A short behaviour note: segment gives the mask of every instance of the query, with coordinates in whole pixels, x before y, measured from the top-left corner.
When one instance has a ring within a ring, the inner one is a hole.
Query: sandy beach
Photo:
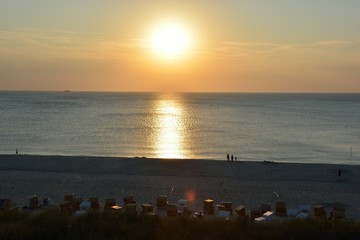
[[[27,205],[29,197],[35,194],[41,199],[46,196],[50,197],[53,204],[61,202],[64,194],[71,194],[86,199],[93,196],[99,197],[102,204],[105,198],[115,198],[120,205],[125,194],[134,194],[137,203],[155,202],[157,195],[164,194],[169,196],[169,201],[174,203],[179,199],[192,195],[196,197],[190,204],[194,210],[200,210],[202,206],[202,201],[209,197],[214,199],[217,204],[223,201],[231,201],[234,207],[241,204],[245,205],[248,212],[253,207],[258,207],[263,203],[269,203],[273,208],[277,200],[285,201],[288,209],[295,208],[300,204],[323,204],[329,209],[335,202],[346,206],[346,217],[360,219],[360,165],[350,165],[313,164],[246,162],[239,160],[235,162],[185,159],[187,160],[161,159],[97,157],[77,156],[44,156],[22,155],[0,155],[0,198],[10,198],[14,200],[21,206]],[[342,176],[337,176],[340,169]]]

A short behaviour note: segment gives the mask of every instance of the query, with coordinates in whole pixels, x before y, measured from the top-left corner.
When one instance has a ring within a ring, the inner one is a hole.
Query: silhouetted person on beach
[[[48,206],[49,206],[50,199],[47,197],[46,196],[43,200],[43,206],[47,207]]]
[[[237,156],[235,156],[235,161],[237,161]]]
[[[227,161],[231,160],[230,159],[230,157],[228,153],[227,155]]]
[[[231,154],[231,160],[233,163],[234,158],[233,154],[232,156]]]
[[[342,172],[341,169],[338,171],[338,177],[341,177]]]
[[[16,155],[18,155],[18,149],[16,147]]]

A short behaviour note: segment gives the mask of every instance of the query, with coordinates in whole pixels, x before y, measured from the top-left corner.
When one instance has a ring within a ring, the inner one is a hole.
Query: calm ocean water
[[[199,93],[173,94],[151,93],[99,93],[59,92],[0,92],[0,154],[14,154],[17,147],[21,154],[87,155],[106,156],[181,158],[203,158],[224,160],[227,153],[236,155],[239,160],[256,161],[266,160],[287,162],[360,164],[360,94],[237,94]]]

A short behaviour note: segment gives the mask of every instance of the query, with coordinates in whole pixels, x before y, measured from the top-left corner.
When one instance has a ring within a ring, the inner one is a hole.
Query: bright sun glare
[[[175,23],[165,23],[160,25],[151,32],[150,37],[150,47],[153,52],[159,56],[165,59],[176,59],[184,56],[190,49],[192,42],[191,36],[189,32],[183,25]]]

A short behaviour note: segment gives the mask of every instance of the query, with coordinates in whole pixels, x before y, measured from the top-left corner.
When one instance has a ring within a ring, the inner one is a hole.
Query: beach
[[[169,198],[169,202],[173,203],[182,198],[189,198],[191,207],[195,210],[201,210],[203,201],[208,198],[214,199],[216,204],[222,201],[231,201],[234,207],[241,205],[245,205],[247,211],[254,207],[258,207],[263,203],[268,203],[274,208],[276,201],[285,201],[288,209],[297,208],[299,204],[322,204],[329,210],[335,203],[343,205],[346,209],[346,217],[352,219],[360,219],[360,165],[315,164],[264,162],[248,162],[240,160],[234,162],[192,159],[161,159],[77,156],[48,156],[26,155],[0,155],[0,198],[11,198],[21,206],[28,205],[28,199],[33,195],[37,195],[41,199],[49,196],[53,205],[62,202],[64,194],[74,194],[74,196],[86,199],[90,197],[99,197],[101,204],[107,198],[115,198],[118,204],[122,205],[122,198],[128,194],[133,194],[138,204],[151,202],[155,204],[156,196],[166,194]]]

